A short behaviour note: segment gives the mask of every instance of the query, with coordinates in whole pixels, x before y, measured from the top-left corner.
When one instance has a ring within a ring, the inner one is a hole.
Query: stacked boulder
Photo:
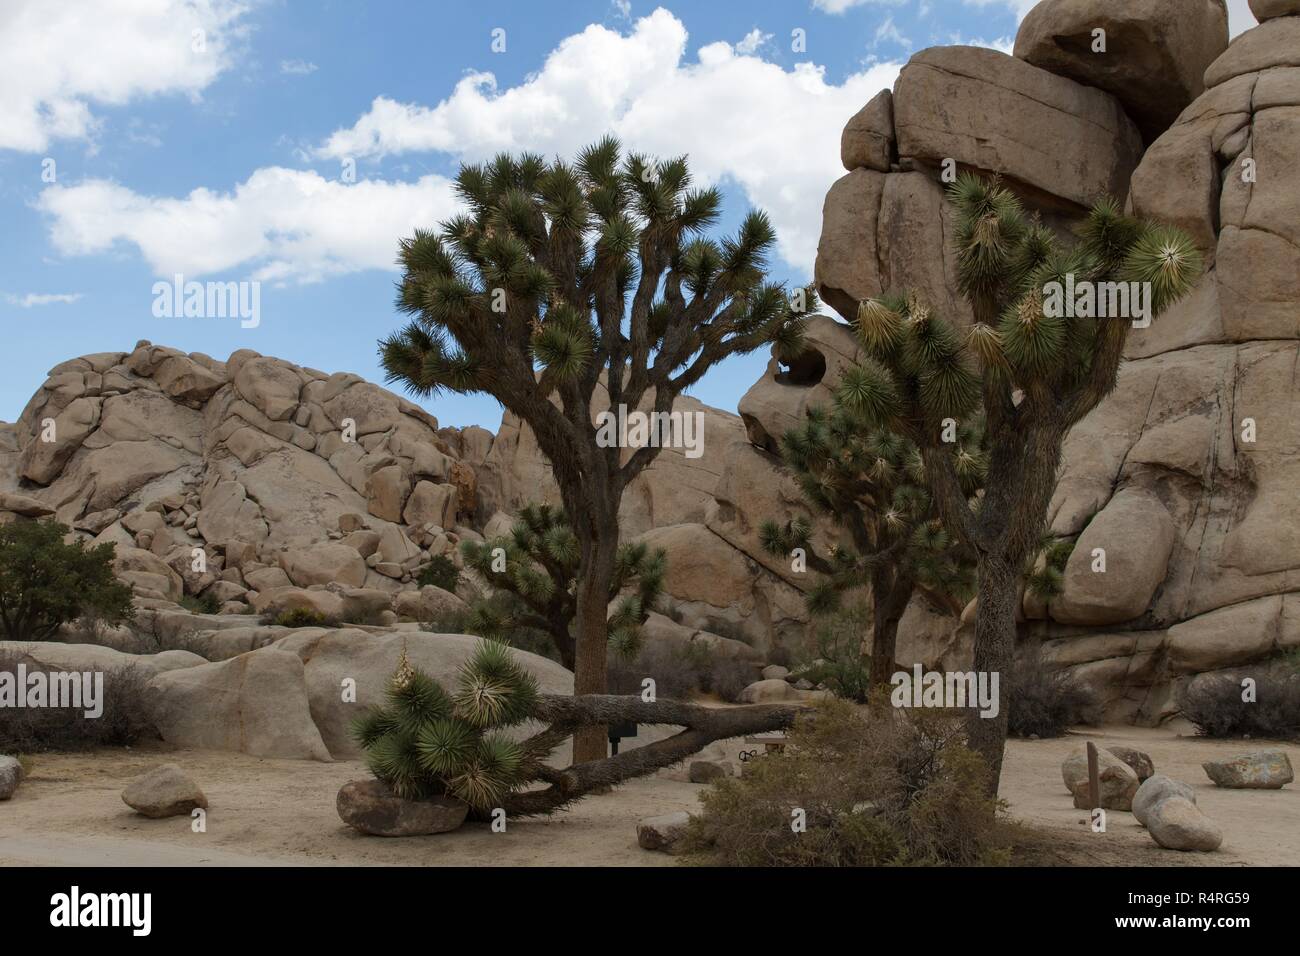
[[[1300,5],[1292,0],[1258,0],[1251,5],[1262,24],[1229,42],[1223,0],[1044,0],[1022,22],[1013,56],[952,46],[920,52],[904,68],[892,91],[882,92],[849,121],[841,144],[848,173],[828,192],[815,276],[823,298],[851,323],[860,299],[910,287],[959,324],[967,318],[955,278],[941,175],[946,168],[999,174],[1048,225],[1067,230],[1102,193],[1117,197],[1139,215],[1181,226],[1205,252],[1208,273],[1193,293],[1149,328],[1133,330],[1117,390],[1072,432],[1050,518],[1053,534],[1075,541],[1061,597],[1046,603],[1026,595],[1019,613],[1026,633],[1039,639],[1048,666],[1068,671],[1100,695],[1107,719],[1157,723],[1177,713],[1179,690],[1197,675],[1252,667],[1300,645],[1300,508],[1293,490],[1300,482],[1300,414],[1294,372],[1300,357],[1300,189],[1293,171],[1300,162]],[[766,445],[811,403],[827,401],[837,367],[856,354],[849,329],[822,333],[822,363],[806,363],[801,381],[774,365],[747,397],[751,440]],[[928,612],[917,600],[899,627],[900,657],[946,667],[969,665],[971,628]],[[1105,572],[1095,571],[1097,554],[1105,554]]]

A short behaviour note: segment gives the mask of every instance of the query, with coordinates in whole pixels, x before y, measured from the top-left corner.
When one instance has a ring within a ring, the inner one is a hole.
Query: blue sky
[[[839,174],[838,139],[844,121],[895,75],[912,51],[961,41],[1008,49],[1028,0],[695,0],[691,2],[450,0],[0,0],[0,361],[0,420],[13,421],[52,365],[79,354],[130,349],[139,338],[223,359],[244,347],[330,372],[345,370],[379,381],[375,341],[400,324],[392,305],[395,245],[416,225],[433,225],[455,209],[447,180],[461,162],[485,159],[504,147],[564,156],[612,129],[630,145],[657,155],[691,154],[698,176],[724,188],[729,230],[752,205],[769,209],[781,237],[774,277],[800,283],[810,278],[824,192]],[[179,273],[187,280],[260,282],[261,323],[245,329],[236,318],[155,318],[153,284]],[[762,352],[715,368],[692,394],[730,410],[767,363]],[[423,403],[445,424],[498,426],[501,409],[491,397],[442,395]]]

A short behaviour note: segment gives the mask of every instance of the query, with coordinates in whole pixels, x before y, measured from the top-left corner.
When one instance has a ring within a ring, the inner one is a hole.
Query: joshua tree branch
[[[535,718],[549,722],[552,726],[524,742],[523,748],[536,752],[548,750],[578,728],[623,722],[679,726],[686,729],[671,737],[600,760],[578,764],[560,772],[537,763],[532,769],[533,779],[550,784],[544,789],[512,793],[504,806],[510,817],[549,814],[593,791],[645,775],[678,762],[718,740],[788,728],[805,708],[800,705],[756,705],[732,708],[712,708],[673,701],[647,702],[636,696],[587,695],[574,697],[541,695],[533,711]]]

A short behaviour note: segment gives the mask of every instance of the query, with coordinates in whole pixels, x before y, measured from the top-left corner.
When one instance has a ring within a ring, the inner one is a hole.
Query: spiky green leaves
[[[960,290],[969,298],[981,297],[995,302],[1002,293],[1018,246],[1029,228],[1019,199],[996,179],[991,180],[964,172],[948,189],[949,199],[957,209],[958,216],[954,231],[955,244],[958,251],[958,273]]]
[[[1150,283],[1153,309],[1158,315],[1188,292],[1200,277],[1203,267],[1203,258],[1199,250],[1188,236],[1180,230],[1167,226],[1155,225],[1146,227],[1126,255],[1120,270],[1123,280]]]
[[[869,425],[878,426],[885,424],[900,414],[902,406],[899,391],[891,374],[883,365],[872,359],[867,359],[844,370],[836,391],[836,402],[846,411]]]
[[[492,808],[522,782],[520,772],[523,756],[520,746],[497,731],[528,719],[536,702],[537,682],[504,645],[484,640],[461,668],[456,693],[449,695],[425,673],[406,662],[405,651],[388,689],[386,706],[370,711],[353,723],[353,735],[365,752],[368,768],[398,795],[410,800],[448,792],[482,811]]]
[[[537,365],[558,382],[571,382],[576,380],[589,368],[595,349],[595,334],[589,319],[566,303],[558,303],[540,320],[531,339],[532,355]]]

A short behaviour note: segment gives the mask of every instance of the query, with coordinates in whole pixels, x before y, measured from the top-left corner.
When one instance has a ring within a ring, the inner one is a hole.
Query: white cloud
[[[979,7],[998,6],[1008,8],[1015,13],[1018,21],[1024,17],[1030,10],[1038,4],[1041,0],[962,0],[965,4]]]
[[[743,55],[752,55],[772,40],[773,34],[765,33],[756,27],[747,34],[734,47],[736,52]]]
[[[100,126],[91,104],[120,105],[139,97],[180,93],[195,97],[232,63],[231,42],[240,35],[239,19],[246,13],[248,3],[232,0],[5,0],[0,22],[0,148],[40,153],[55,139],[91,139]],[[202,31],[204,51],[195,52],[195,30]]]
[[[280,73],[288,75],[308,75],[315,72],[318,68],[316,64],[312,62],[301,60],[282,60],[280,63]]]
[[[897,6],[902,4],[906,0],[812,0],[813,7],[831,15],[840,15],[855,7],[871,4]]]
[[[958,33],[953,33],[948,35],[945,45],[956,45],[982,47],[995,50],[1012,56],[1015,42],[1014,36],[1004,36],[993,39],[988,39],[980,37],[965,37]]]
[[[874,40],[876,45],[887,41],[908,49],[912,48],[912,42],[897,27],[892,16],[888,16],[876,31]]]
[[[826,190],[839,174],[839,136],[844,123],[879,89],[892,85],[902,64],[876,63],[836,84],[828,83],[823,68],[804,62],[788,70],[720,41],[701,47],[696,62],[685,61],[687,30],[671,13],[661,9],[637,21],[630,35],[593,25],[561,42],[539,71],[519,85],[501,91],[491,73],[466,75],[447,98],[432,107],[379,97],[353,126],[334,132],[316,152],[320,158],[372,157],[409,152],[444,152],[463,160],[481,160],[501,150],[527,149],[547,155],[568,155],[612,129],[628,146],[664,157],[688,152],[697,176],[708,182],[735,181],[751,202],[770,211],[779,234],[781,255],[794,267],[810,273],[820,229],[820,213]]]
[[[250,270],[254,279],[308,282],[361,269],[392,269],[399,238],[410,234],[414,227],[433,225],[453,214],[457,204],[449,180],[432,174],[412,183],[365,180],[350,184],[324,178],[314,172],[271,167],[258,170],[227,194],[199,188],[182,198],[143,196],[108,180],[90,180],[74,186],[51,186],[40,195],[36,206],[52,218],[51,241],[65,256],[104,253],[121,241],[135,246],[157,275],[197,276],[240,269]]]
[[[52,294],[28,293],[21,296],[10,294],[6,294],[5,298],[8,303],[23,308],[29,308],[51,304],[68,304],[73,303],[83,298],[83,293],[58,293]]]

